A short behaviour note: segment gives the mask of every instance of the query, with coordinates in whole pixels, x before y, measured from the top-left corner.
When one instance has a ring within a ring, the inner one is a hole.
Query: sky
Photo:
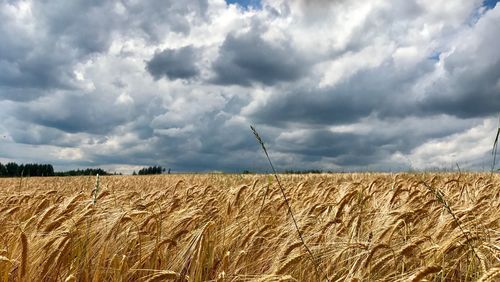
[[[498,1],[466,0],[445,1],[425,0],[360,1],[332,0],[281,0],[105,1],[74,0],[30,1],[0,0],[0,162],[51,163],[58,170],[92,167],[127,173],[145,166],[158,165],[177,171],[269,171],[267,161],[248,126],[256,125],[278,170],[317,169],[337,171],[395,171],[460,168],[474,170],[489,170],[492,160],[491,150],[500,110],[500,5]]]

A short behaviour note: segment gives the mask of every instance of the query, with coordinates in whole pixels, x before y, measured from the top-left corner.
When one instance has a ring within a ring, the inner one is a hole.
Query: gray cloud
[[[309,161],[327,158],[331,163],[341,167],[354,169],[369,165],[383,167],[388,157],[396,153],[409,154],[416,148],[421,145],[423,140],[431,140],[446,137],[463,131],[479,123],[478,119],[465,121],[443,115],[434,117],[422,118],[389,119],[381,120],[374,116],[366,119],[359,123],[353,124],[344,129],[328,130],[323,128],[313,129],[302,129],[295,132],[283,132],[276,140],[275,146],[281,152],[298,155],[300,160]],[[301,165],[302,161],[297,163]]]
[[[308,63],[288,42],[268,42],[261,37],[258,29],[254,28],[250,31],[240,35],[230,34],[227,36],[219,51],[219,55],[213,66],[216,76],[213,81],[218,84],[227,85],[235,84],[248,86],[254,83],[261,83],[267,85],[272,85],[279,82],[285,82],[298,79],[307,71]]]
[[[110,11],[110,3],[106,4],[100,2],[82,1],[67,2],[63,1],[52,1],[47,3],[35,1],[30,9],[31,14],[22,15],[23,3],[16,1],[0,5],[1,22],[0,35],[3,41],[0,53],[0,99],[23,100],[30,100],[47,94],[46,90],[61,89],[74,89],[78,87],[72,67],[81,60],[85,60],[90,55],[108,50],[112,38],[112,32],[115,18]]]
[[[131,120],[135,115],[135,109],[129,104],[117,104],[113,98],[99,95],[99,93],[80,93],[80,95],[74,95],[66,93],[47,97],[25,104],[19,105],[15,111],[15,115],[17,119],[51,128],[54,128],[64,132],[73,133],[85,132],[99,134],[105,134],[110,132],[117,126]]]
[[[417,106],[411,98],[410,89],[422,72],[433,70],[431,61],[423,61],[417,68],[406,71],[397,70],[390,60],[379,67],[365,70],[336,85],[322,88],[317,86],[286,88],[280,90],[268,100],[266,104],[255,107],[248,113],[249,117],[261,123],[280,125],[284,125],[288,123],[321,124],[343,124],[355,122],[372,114],[377,114],[382,117],[399,117],[407,115],[418,114]]]
[[[106,2],[98,1],[34,1],[28,13],[21,11],[24,4],[20,1],[5,2],[0,5],[0,35],[2,42],[0,49],[0,99],[6,99],[20,101],[32,100],[45,95],[56,89],[77,90],[80,86],[75,76],[74,69],[78,63],[84,63],[99,54],[107,53],[115,37],[138,37],[157,42],[160,37],[170,32],[189,33],[191,24],[185,16],[193,14],[204,17],[208,6],[206,0],[199,0],[184,4],[173,1],[156,1],[155,5],[125,1]]]
[[[497,48],[498,40],[498,33],[496,28],[500,23],[500,9],[495,9],[487,13],[475,26],[473,31],[469,30],[463,34],[469,38],[468,43],[457,42],[457,47],[447,57],[443,58],[443,70],[446,76],[437,80],[428,89],[428,94],[422,102],[422,108],[426,111],[433,113],[445,113],[458,116],[463,118],[467,118],[491,115],[497,113],[500,108],[500,53]]]
[[[84,56],[88,54],[103,52],[108,49],[113,37],[113,27],[118,23],[116,15],[113,11],[113,3],[109,2],[93,1],[84,1],[83,0],[70,2],[64,1],[35,1],[33,9],[34,15],[39,25],[45,29],[46,35],[45,39],[52,41],[46,43],[58,43],[67,46],[68,50]]]
[[[163,36],[169,32],[188,34],[193,23],[189,21],[202,21],[207,19],[208,0],[198,0],[186,2],[182,2],[171,0],[155,0],[147,3],[140,1],[132,1],[126,0],[120,2],[120,9],[123,9],[122,14],[125,25],[134,28],[134,33],[139,33],[138,36],[143,36],[147,39],[156,42],[161,40]],[[193,16],[191,20],[187,16]]]
[[[262,9],[234,9],[221,2],[195,1],[141,1],[119,1],[33,2],[7,1],[0,4],[0,136],[0,160],[51,162],[61,167],[98,166],[131,170],[144,165],[161,165],[177,171],[242,170],[268,171],[266,161],[248,126],[256,124],[278,169],[387,170],[408,169],[411,164],[422,168],[460,163],[461,167],[478,169],[488,160],[491,143],[488,139],[496,124],[492,117],[500,107],[500,55],[496,28],[500,23],[500,6],[484,11],[478,1],[463,1],[454,5],[435,4],[427,8],[422,1],[394,1],[389,5],[377,2],[327,1],[264,2]]]
[[[280,90],[265,103],[252,108],[248,113],[249,117],[259,122],[277,125],[289,123],[322,124],[342,124],[355,122],[374,113],[383,118],[388,117],[423,116],[445,114],[465,118],[485,117],[496,113],[500,108],[499,81],[500,69],[500,55],[494,42],[497,40],[495,27],[500,20],[500,12],[497,10],[484,16],[474,28],[474,34],[470,29],[463,36],[478,35],[468,44],[456,42],[458,47],[447,56],[442,56],[440,65],[424,56],[420,61],[408,68],[400,69],[393,57],[388,57],[377,67],[364,69],[332,86],[322,87],[314,86],[286,88]],[[427,84],[426,88],[415,90],[414,86],[422,83]],[[430,82],[424,82],[428,78]]]
[[[197,76],[200,72],[196,64],[196,49],[192,46],[187,46],[177,49],[166,49],[160,52],[156,52],[154,56],[147,63],[146,70],[157,80],[164,76],[171,79],[189,79]]]

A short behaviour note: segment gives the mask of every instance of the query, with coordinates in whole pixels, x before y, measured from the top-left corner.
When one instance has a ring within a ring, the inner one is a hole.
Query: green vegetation
[[[23,164],[19,165],[13,162],[10,162],[4,165],[0,162],[0,177],[10,177],[33,176],[55,176],[54,170],[52,165],[48,164]]]
[[[100,168],[93,169],[91,168],[86,168],[88,169],[84,169],[80,170],[81,169],[67,171],[61,172],[56,172],[55,175],[58,176],[71,176],[90,175],[97,175],[95,174],[104,175],[109,175],[111,174],[107,172]]]
[[[137,174],[134,170],[133,174],[136,175],[136,174],[143,175],[161,174],[166,171],[164,167],[163,169],[161,166],[151,166],[149,167],[140,169],[138,173]],[[168,173],[170,173],[170,169],[169,168]]]
[[[100,168],[92,168],[72,170],[67,171],[55,172],[53,166],[50,164],[18,164],[14,162],[10,162],[4,165],[0,162],[0,177],[31,177],[54,176],[69,176],[92,175],[109,175],[111,174]]]

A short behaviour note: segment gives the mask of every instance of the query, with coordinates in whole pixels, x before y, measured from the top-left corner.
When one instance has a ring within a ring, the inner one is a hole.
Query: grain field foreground
[[[300,240],[275,180],[266,175],[220,175],[109,176],[100,178],[100,187],[94,204],[95,177],[0,179],[0,281],[293,281],[500,281],[500,176],[487,174],[374,174],[355,174],[281,175],[281,179],[303,237],[314,256],[314,261]]]

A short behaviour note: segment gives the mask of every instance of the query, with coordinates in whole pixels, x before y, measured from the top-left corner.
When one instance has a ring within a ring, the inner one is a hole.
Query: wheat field
[[[95,196],[96,177],[36,178],[0,179],[0,280],[5,281],[491,281],[500,280],[500,176],[484,173],[443,173],[397,174],[356,173],[348,174],[279,175],[305,244],[300,239],[276,180],[268,175],[189,174],[148,176],[102,176]]]

